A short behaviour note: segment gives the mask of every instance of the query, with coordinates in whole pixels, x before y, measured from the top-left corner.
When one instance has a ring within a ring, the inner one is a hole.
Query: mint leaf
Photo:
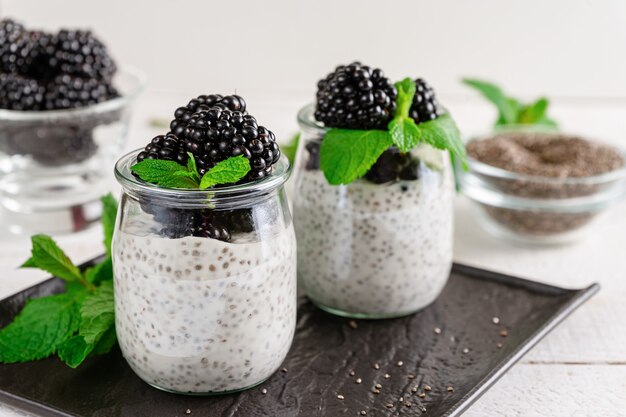
[[[57,353],[60,359],[72,368],[75,368],[81,364],[94,349],[94,345],[86,343],[83,337],[79,335],[74,335],[68,339],[62,344],[60,345]]]
[[[499,112],[499,118],[500,124],[514,124],[517,120],[517,111],[513,102],[510,101],[499,87],[494,84],[484,81],[473,79],[466,79],[462,79],[463,83],[479,91],[484,97],[495,105]]]
[[[0,330],[0,362],[10,363],[30,361],[44,358],[50,355],[78,329],[80,321],[80,316],[78,305],[70,295],[62,294],[30,300],[10,325]]]
[[[85,340],[87,344],[95,344],[109,328],[114,325],[114,301],[113,282],[109,280],[102,283],[93,294],[89,295],[83,302],[81,308],[81,321],[79,333]]]
[[[396,101],[396,108],[395,112],[394,117],[398,117],[409,118],[409,113],[413,100],[416,90],[416,86],[412,79],[406,78],[401,81],[396,83],[395,84],[398,94]]]
[[[216,164],[215,166],[206,172],[201,181],[199,188],[204,189],[220,184],[234,183],[245,177],[250,170],[250,162],[242,155],[229,158]]]
[[[101,337],[99,341],[95,345],[93,351],[94,354],[103,354],[107,353],[115,346],[117,342],[115,326],[111,326]]]
[[[89,268],[85,271],[85,276],[88,282],[92,283],[97,284],[101,282],[113,279],[112,258],[108,257],[107,258],[93,266]]]
[[[76,281],[82,281],[82,276],[79,270],[59,247],[51,237],[46,235],[35,235],[31,237],[32,244],[31,257],[20,267],[27,268],[38,268],[50,273],[55,276],[69,282]]]
[[[111,244],[113,236],[117,214],[118,202],[110,192],[101,198],[102,206],[102,222],[104,234],[104,243],[107,255],[111,257]]]
[[[450,151],[453,157],[459,161],[465,169],[467,165],[465,147],[461,139],[460,133],[454,121],[449,114],[445,114],[433,120],[416,125],[418,131],[418,135],[422,141],[436,148]]]
[[[541,98],[528,106],[524,106],[520,113],[518,122],[522,124],[534,124],[538,121],[544,118],[546,113],[549,102],[546,98]]]
[[[390,122],[388,128],[394,144],[402,152],[408,152],[418,144],[421,140],[417,126],[413,119],[406,117],[397,117]]]
[[[187,167],[181,165],[173,161],[160,160],[156,159],[146,159],[130,167],[132,171],[143,180],[163,187],[174,188],[198,188],[198,183],[192,179],[185,176],[181,176],[173,175],[177,172],[188,172]]]
[[[330,129],[326,134],[322,142],[320,153],[320,167],[330,185],[348,184],[364,175],[384,151],[393,144],[390,134],[386,131],[376,130],[363,131],[363,130]]]
[[[188,157],[187,168],[187,172],[188,176],[198,182],[200,181],[200,175],[198,171],[197,166],[194,155],[190,152],[187,152]]]
[[[293,165],[295,161],[296,154],[300,139],[300,133],[293,136],[289,143],[281,146],[281,150],[283,154],[287,157],[291,164]]]

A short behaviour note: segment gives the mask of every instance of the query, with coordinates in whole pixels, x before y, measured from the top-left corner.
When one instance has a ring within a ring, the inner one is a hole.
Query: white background
[[[458,81],[462,76],[475,75],[497,80],[516,94],[532,96],[542,94],[561,97],[626,97],[626,0],[391,0],[326,0],[220,1],[113,0],[99,1],[75,0],[0,0],[0,13],[22,20],[31,26],[55,29],[61,26],[91,28],[104,39],[119,61],[134,64],[147,72],[154,90],[241,92],[245,96],[255,89],[268,94],[298,92],[313,94],[316,81],[340,63],[358,59],[373,66],[380,66],[394,79],[422,75],[446,95],[468,93]]]

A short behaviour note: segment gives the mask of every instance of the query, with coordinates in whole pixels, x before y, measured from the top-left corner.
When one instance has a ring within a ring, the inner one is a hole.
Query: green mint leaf
[[[558,130],[558,125],[556,121],[547,117],[544,117],[537,120],[536,120],[534,124],[547,128],[551,129]]]
[[[113,280],[112,258],[108,257],[92,267],[88,268],[85,272],[85,276],[88,282],[95,284],[105,281]]]
[[[416,123],[411,119],[407,117],[396,117],[389,124],[389,132],[394,144],[402,152],[408,152],[418,144],[421,140]]]
[[[536,124],[540,120],[544,119],[549,103],[547,98],[541,98],[528,106],[524,106],[520,112],[518,122],[521,124]]]
[[[104,243],[107,255],[111,257],[111,244],[116,221],[118,204],[116,198],[110,193],[101,198],[102,206],[102,222],[104,234]]]
[[[198,182],[200,181],[200,175],[198,171],[196,161],[194,156],[191,152],[187,152],[188,158],[189,158],[187,164],[187,173],[190,174],[190,178],[192,178]]]
[[[62,344],[59,346],[57,354],[62,361],[66,363],[69,367],[74,368],[78,367],[87,357],[91,353],[95,345],[86,343],[83,337],[79,335],[74,335],[68,339]]]
[[[296,133],[298,134],[294,135],[288,144],[285,144],[280,147],[282,152],[288,159],[293,166],[296,154],[300,139],[300,133]]]
[[[103,354],[107,353],[116,345],[117,341],[116,335],[115,326],[111,326],[101,337],[99,341],[95,345],[93,350],[93,354]]]
[[[320,167],[330,185],[348,184],[364,175],[371,167],[382,153],[393,144],[390,134],[386,131],[374,130],[365,131],[361,130],[330,129],[326,134],[322,142],[320,153]]]
[[[7,363],[23,362],[41,359],[51,355],[78,329],[80,321],[80,314],[78,305],[70,295],[62,294],[30,300],[10,325],[0,330],[0,362]]]
[[[499,119],[497,123],[502,124],[514,124],[517,119],[517,110],[512,102],[506,96],[500,88],[494,84],[484,81],[473,79],[469,79],[463,79],[463,83],[479,91],[485,98],[493,103],[499,111]]]
[[[204,189],[220,184],[234,183],[245,177],[250,170],[250,165],[248,160],[242,155],[229,158],[216,164],[215,166],[206,172],[201,181],[199,188]]]
[[[82,276],[79,270],[59,247],[51,237],[46,235],[35,235],[31,237],[32,244],[31,257],[20,267],[29,268],[38,268],[50,273],[55,276],[69,282],[82,280]]]
[[[418,131],[418,135],[422,141],[438,149],[447,150],[457,159],[466,170],[467,167],[465,147],[461,139],[460,133],[452,117],[448,114],[444,114],[433,120],[415,125]]]
[[[169,161],[153,159],[146,159],[130,167],[130,169],[143,180],[163,187],[174,188],[198,188],[198,183],[190,178],[173,175],[177,172],[187,172],[187,167],[181,165],[173,161]]]
[[[411,105],[412,105],[416,89],[415,83],[408,77],[399,82],[395,83],[398,93],[396,100],[396,108],[395,112],[394,117],[401,117],[408,118]]]
[[[80,309],[81,315],[81,321],[79,333],[84,339],[87,344],[95,344],[111,326],[114,326],[115,317],[114,316],[114,300],[113,281],[104,281],[94,293],[85,298]]]

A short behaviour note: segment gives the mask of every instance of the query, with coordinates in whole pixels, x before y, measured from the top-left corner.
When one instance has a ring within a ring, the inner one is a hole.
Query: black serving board
[[[314,417],[359,416],[363,410],[368,416],[458,416],[463,412],[544,336],[600,288],[596,283],[582,290],[569,290],[462,265],[455,264],[445,290],[435,303],[419,313],[405,318],[376,321],[350,320],[333,316],[316,308],[304,298],[300,299],[296,335],[290,352],[281,370],[260,386],[238,394],[209,397],[182,396],[162,392],[143,383],[129,368],[117,348],[110,354],[89,359],[77,369],[70,369],[55,358],[22,364],[0,365],[0,401],[45,416],[183,416],[235,417],[261,416],[284,417],[299,416]],[[44,296],[61,290],[62,284],[58,279],[50,279],[0,302],[0,328],[9,323],[28,298]],[[379,394],[374,393],[376,383],[382,385]],[[493,316],[501,319],[499,324],[493,324]],[[427,384],[432,390],[424,391]]]

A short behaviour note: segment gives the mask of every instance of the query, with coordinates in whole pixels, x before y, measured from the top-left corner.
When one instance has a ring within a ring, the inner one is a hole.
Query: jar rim
[[[231,208],[252,203],[267,196],[286,182],[291,174],[291,167],[287,158],[283,154],[275,164],[271,175],[267,176],[260,180],[241,184],[228,185],[204,190],[196,189],[172,188],[161,187],[141,180],[136,177],[129,168],[136,163],[137,156],[144,148],[139,148],[128,153],[120,158],[115,165],[114,172],[116,178],[125,191],[146,198],[157,199],[166,204],[173,204],[191,208],[197,207],[212,208]]]
[[[304,127],[317,130],[323,133],[327,132],[330,129],[321,122],[317,121],[314,117],[315,107],[315,103],[311,102],[303,107],[298,111],[297,117],[298,123],[302,129]]]
[[[118,70],[114,77],[128,77],[132,85],[129,87],[127,92],[116,98],[95,104],[71,109],[28,111],[0,109],[0,121],[11,121],[15,122],[44,120],[53,118],[56,119],[71,119],[76,117],[87,116],[115,111],[126,106],[135,100],[145,88],[147,81],[145,74],[137,68],[129,65],[124,65]]]

